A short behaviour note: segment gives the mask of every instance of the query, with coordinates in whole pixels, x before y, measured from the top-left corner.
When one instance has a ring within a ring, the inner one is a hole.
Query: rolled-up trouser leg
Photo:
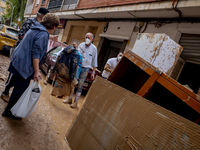
[[[82,66],[80,74],[78,81],[77,92],[77,93],[81,93],[76,96],[80,95],[79,96],[79,97],[76,98],[78,102],[78,99],[80,96],[82,92],[82,88],[84,83],[89,71],[89,68],[83,68]]]

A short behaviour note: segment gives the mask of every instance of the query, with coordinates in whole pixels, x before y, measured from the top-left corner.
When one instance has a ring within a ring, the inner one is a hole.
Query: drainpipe
[[[77,7],[78,5],[80,0],[77,1]]]
[[[74,11],[74,15],[75,15],[83,19],[85,19],[83,16],[76,14],[76,8]]]
[[[80,0],[78,0],[77,3],[77,5],[74,11],[74,14],[79,17],[83,19],[85,19],[83,16],[76,14],[77,8],[78,5]]]
[[[60,8],[60,12],[63,8],[64,2],[66,0],[63,0]]]
[[[179,19],[182,16],[182,12],[177,7],[179,0],[177,0],[176,5],[175,5],[175,2],[176,0],[173,0],[173,2],[172,2],[172,7],[174,11],[176,11],[179,14]],[[174,5],[175,5],[175,6]]]
[[[47,6],[47,10],[49,5],[50,0],[49,0]]]

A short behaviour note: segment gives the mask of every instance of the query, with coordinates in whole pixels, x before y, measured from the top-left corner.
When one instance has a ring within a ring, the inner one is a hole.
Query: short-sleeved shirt
[[[108,60],[106,64],[107,64],[111,67],[109,68],[113,70],[117,64],[118,63],[117,58],[112,58],[108,59]],[[107,78],[111,73],[105,70],[104,70],[102,74],[102,76]]]
[[[98,67],[97,62],[97,50],[96,46],[91,43],[91,44],[88,48],[85,44],[85,42],[83,42],[78,46],[78,50],[79,52],[82,56],[82,67],[86,68],[97,67]]]

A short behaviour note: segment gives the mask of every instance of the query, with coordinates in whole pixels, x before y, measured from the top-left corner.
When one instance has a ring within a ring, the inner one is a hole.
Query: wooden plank
[[[176,81],[170,77],[163,73],[162,73],[160,77],[157,80],[159,83],[171,92],[178,97],[192,108],[199,113],[200,113],[200,96],[194,93]],[[151,76],[153,75],[156,70],[156,68],[129,50],[127,50],[124,56],[127,58]],[[153,82],[153,76],[152,79],[151,79],[144,84],[147,84],[143,86],[137,94],[141,96],[145,96],[145,89],[147,90],[150,85],[151,82]]]
[[[200,116],[195,122],[195,123],[199,123],[200,121]]]
[[[148,93],[150,89],[154,84],[158,78],[159,78],[160,74],[156,72],[154,72],[142,87],[138,92],[137,95],[139,95],[143,97],[146,97],[144,96]]]
[[[180,89],[176,86],[161,76],[157,79],[157,82],[161,84],[161,85],[167,89],[172,93],[175,95],[192,108],[199,113],[200,113],[200,102],[196,100],[182,90]]]

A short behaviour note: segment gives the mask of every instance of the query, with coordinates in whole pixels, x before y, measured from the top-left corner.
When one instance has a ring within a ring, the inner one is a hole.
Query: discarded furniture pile
[[[198,149],[200,146],[200,129],[198,124],[200,120],[200,97],[184,86],[173,79],[169,77],[172,72],[177,60],[181,53],[182,47],[170,39],[167,35],[161,34],[140,34],[132,50],[126,50],[125,54],[107,80],[100,77],[96,77],[82,105],[65,138],[67,142],[72,150],[101,150],[105,149],[109,150],[114,149],[118,150],[147,149]],[[142,52],[146,45],[150,54]],[[140,49],[141,42],[143,45]]]

